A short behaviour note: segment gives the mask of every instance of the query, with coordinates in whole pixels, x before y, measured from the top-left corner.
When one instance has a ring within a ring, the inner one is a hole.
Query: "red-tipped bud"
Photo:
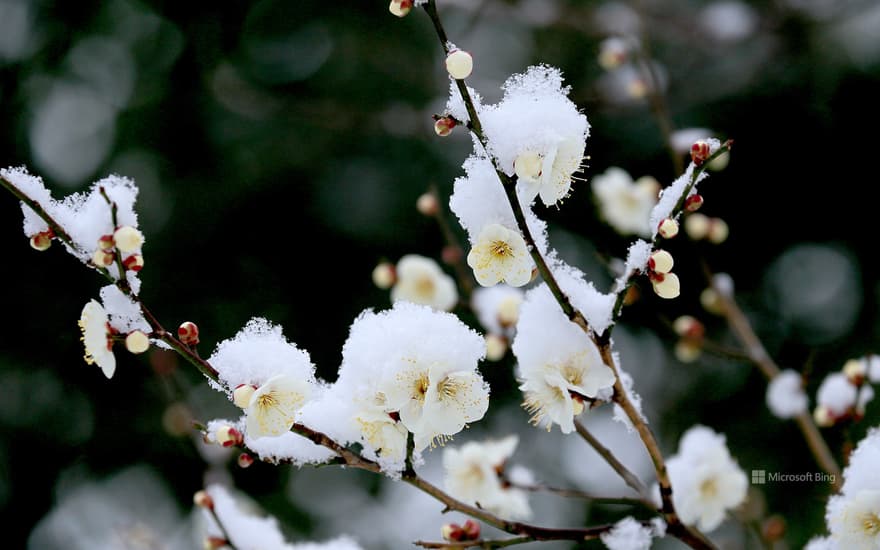
[[[242,453],[238,456],[237,463],[240,468],[247,468],[251,466],[254,462],[253,456],[247,453]]]
[[[702,196],[698,194],[693,194],[686,198],[684,205],[684,209],[688,212],[695,212],[700,209],[703,204],[704,200]]]
[[[105,268],[109,266],[114,262],[115,258],[114,253],[99,248],[99,249],[95,251],[92,257],[92,261],[96,266],[101,268]]]
[[[381,262],[372,270],[372,280],[375,286],[382,290],[386,290],[392,287],[396,281],[396,272],[394,266],[387,262]]]
[[[123,266],[128,270],[135,272],[139,272],[143,268],[144,264],[143,258],[141,254],[133,254],[123,260]]]
[[[462,528],[467,538],[464,540],[475,540],[479,539],[481,533],[480,524],[471,519],[467,519],[462,527]]]
[[[850,359],[843,366],[842,371],[852,385],[860,386],[864,383],[867,373],[867,362],[859,359]]]
[[[457,263],[462,259],[463,255],[463,251],[459,246],[453,245],[447,245],[442,249],[441,253],[441,257],[442,261],[448,265],[453,265]]]
[[[677,318],[673,323],[673,330],[681,337],[693,340],[697,340],[702,339],[705,333],[705,327],[701,322],[692,316],[688,315],[684,315]]]
[[[658,226],[658,235],[666,239],[670,239],[675,237],[679,231],[679,224],[675,220],[670,218],[665,218],[667,219],[662,220]]]
[[[203,550],[217,550],[222,548],[228,545],[230,543],[225,538],[219,537],[209,536],[204,539],[203,544]]]
[[[690,153],[692,161],[698,166],[702,164],[711,154],[711,148],[708,142],[703,140],[699,140],[692,145]]]
[[[664,250],[657,250],[652,253],[648,261],[648,266],[651,271],[658,274],[662,274],[669,273],[674,265],[674,261],[672,255],[668,252]]]
[[[389,7],[389,11],[394,15],[398,17],[403,17],[407,15],[412,9],[414,4],[414,0],[391,0]]]
[[[112,234],[111,234],[101,236],[98,240],[98,245],[101,250],[107,251],[112,250],[115,246],[115,242]]]
[[[453,523],[443,524],[441,531],[441,535],[444,540],[451,542],[459,542],[464,540],[464,531],[460,525]]]
[[[431,192],[426,192],[417,198],[416,207],[418,212],[425,216],[431,217],[436,215],[439,211],[439,203],[436,194]]]
[[[193,501],[196,506],[207,509],[213,509],[214,503],[212,498],[205,490],[200,490],[195,493],[193,497]]]
[[[445,137],[449,135],[458,123],[454,118],[447,116],[442,117],[437,117],[435,120],[434,129],[436,134],[441,137]]]
[[[224,447],[239,446],[243,444],[243,436],[240,431],[229,425],[224,425],[217,429],[215,436],[217,442]]]
[[[45,251],[51,246],[53,233],[50,228],[50,230],[38,233],[30,237],[29,241],[32,248],[38,251]]]
[[[184,344],[190,346],[196,346],[199,342],[199,330],[197,324],[187,321],[180,325],[177,332],[179,340]]]
[[[772,543],[782,540],[786,534],[787,526],[784,518],[778,515],[774,515],[766,519],[762,525],[761,528],[762,535],[765,541]]]

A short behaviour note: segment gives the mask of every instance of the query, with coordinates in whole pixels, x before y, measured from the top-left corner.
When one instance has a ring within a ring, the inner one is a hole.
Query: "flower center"
[[[459,382],[455,381],[448,377],[445,377],[438,385],[438,392],[440,400],[454,398],[461,385]]]
[[[714,478],[710,478],[702,482],[700,486],[700,494],[705,498],[711,498],[715,497],[718,493],[718,488],[716,482]]]
[[[490,248],[490,252],[495,256],[502,258],[507,257],[511,257],[514,255],[513,248],[507,242],[500,240],[496,240],[491,243]]]
[[[416,292],[421,296],[427,297],[433,295],[435,289],[435,285],[433,280],[429,277],[420,277],[415,285]]]
[[[562,374],[565,380],[569,383],[576,386],[580,385],[583,381],[583,371],[573,365],[567,364],[562,369]]]
[[[862,518],[862,527],[865,533],[869,535],[874,536],[880,534],[880,516],[873,513],[869,513]]]
[[[415,396],[419,403],[424,403],[425,399],[429,386],[429,379],[427,373],[422,373],[415,381]]]
[[[270,392],[262,395],[257,398],[258,406],[265,409],[276,406],[278,402],[277,398]]]

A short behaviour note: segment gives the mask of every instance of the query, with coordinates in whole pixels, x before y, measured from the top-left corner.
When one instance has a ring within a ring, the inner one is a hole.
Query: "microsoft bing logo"
[[[766,470],[751,470],[751,483],[755,485],[762,485],[766,483]]]

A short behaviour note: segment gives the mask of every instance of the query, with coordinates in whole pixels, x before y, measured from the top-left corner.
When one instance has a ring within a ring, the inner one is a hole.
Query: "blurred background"
[[[364,308],[389,306],[389,294],[374,287],[369,274],[378,261],[415,253],[438,258],[444,241],[434,222],[415,211],[415,200],[431,184],[446,198],[472,145],[463,130],[441,140],[433,133],[431,115],[442,111],[449,85],[428,19],[416,10],[401,21],[389,14],[384,0],[183,2],[0,0],[0,164],[25,165],[44,178],[56,197],[81,190],[110,172],[132,177],[140,188],[141,227],[147,237],[142,296],[168,328],[190,319],[201,327],[203,356],[257,315],[281,324],[288,338],[310,352],[321,376],[333,381],[351,320]],[[539,61],[562,68],[576,102],[591,121],[586,180],[614,165],[667,184],[676,177],[658,125],[631,65],[608,71],[598,64],[599,42],[610,36],[638,36],[649,52],[676,128],[703,128],[736,141],[731,163],[702,186],[705,214],[725,219],[731,235],[722,245],[671,243],[683,289],[680,299],[662,303],[648,292],[628,310],[616,343],[666,452],[673,453],[683,430],[700,422],[728,435],[728,445],[744,470],[818,472],[794,424],[774,418],[764,404],[765,381],[749,363],[705,355],[688,364],[675,359],[669,321],[686,312],[703,319],[713,340],[734,345],[723,321],[700,309],[699,294],[705,286],[699,259],[734,278],[737,296],[781,366],[809,372],[808,394],[847,359],[878,351],[878,296],[871,136],[880,117],[880,3],[836,0],[712,1],[438,0],[451,39],[476,58],[470,85],[494,103],[507,76]],[[439,539],[440,506],[410,490],[357,472],[235,465],[235,457],[202,447],[189,421],[234,415],[234,407],[173,356],[158,352],[137,358],[122,352],[112,381],[85,363],[76,322],[85,304],[104,282],[55,247],[40,255],[27,245],[16,200],[0,199],[0,245],[4,251],[3,341],[0,357],[0,499],[8,548],[195,548],[200,538],[190,519],[191,495],[209,479],[230,481],[280,520],[292,540],[318,539],[349,532],[367,548],[399,548],[415,538]],[[604,493],[624,491],[583,442],[528,427],[509,358],[481,368],[494,390],[489,416],[455,441],[520,433],[520,449],[512,461],[533,469],[537,480]],[[551,244],[604,288],[611,282],[607,259],[624,256],[628,242],[599,220],[588,183],[579,183],[563,208],[539,211],[549,222]],[[728,549],[751,547],[756,541],[743,523],[778,513],[789,525],[781,547],[799,547],[822,528],[827,485],[803,483],[752,488],[750,505],[716,534]],[[626,509],[593,507],[552,496],[535,496],[536,522],[572,526],[614,520]],[[601,410],[585,420],[648,479],[651,467],[637,444]],[[862,422],[824,431],[837,453],[880,421],[875,403]],[[428,475],[440,479],[440,451],[428,455]]]

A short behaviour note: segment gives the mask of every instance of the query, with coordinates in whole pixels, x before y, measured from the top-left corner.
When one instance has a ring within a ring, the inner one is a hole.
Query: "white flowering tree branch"
[[[638,433],[652,460],[660,490],[662,505],[661,509],[668,526],[668,532],[694,548],[713,548],[712,544],[698,531],[683,524],[676,512],[672,497],[672,488],[662,453],[655,437],[638,410],[632,402],[622,384],[620,374],[612,355],[610,340],[613,323],[600,335],[591,330],[583,314],[573,306],[567,294],[562,290],[537,246],[529,228],[516,192],[517,176],[508,176],[497,164],[496,160],[489,155],[514,214],[515,220],[541,276],[565,315],[591,338],[599,349],[602,360],[614,372],[613,401],[621,407]],[[463,80],[457,78],[455,82],[469,116],[468,127],[486,151],[490,149],[473,100]],[[428,0],[422,6],[432,22],[444,52],[450,54],[449,41],[437,10],[435,0]],[[706,164],[730,148],[730,142],[723,145],[701,165],[693,169],[691,179],[682,195],[677,202],[672,215],[680,212],[688,195]],[[613,322],[618,319],[623,306],[623,297],[637,274],[633,274],[618,294],[613,313]]]

